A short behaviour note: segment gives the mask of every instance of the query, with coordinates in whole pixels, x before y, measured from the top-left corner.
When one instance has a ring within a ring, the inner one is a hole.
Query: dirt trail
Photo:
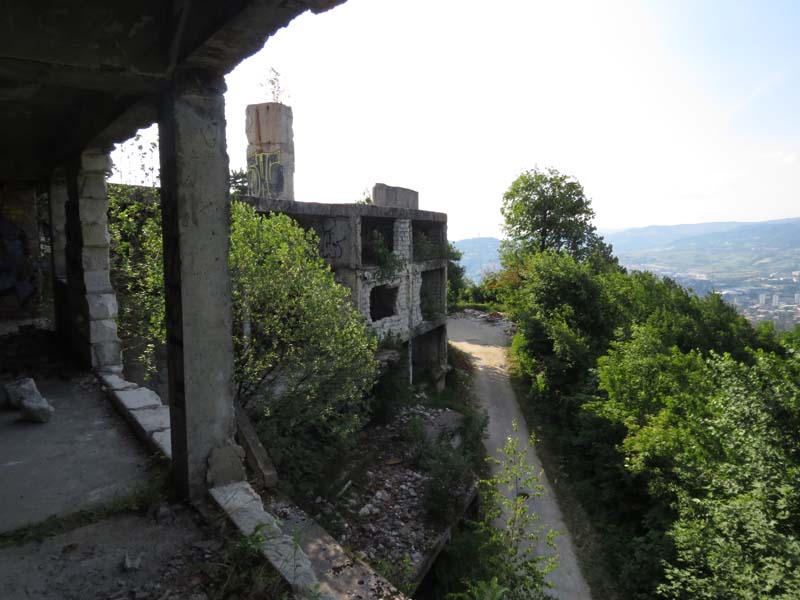
[[[507,374],[506,355],[507,337],[501,326],[470,318],[450,318],[447,325],[450,343],[473,356],[476,368],[475,385],[479,404],[488,411],[489,418],[488,433],[485,443],[488,453],[497,455],[508,437],[513,435],[512,422],[517,421],[521,446],[526,445],[529,434],[524,417],[518,405]],[[530,500],[533,511],[540,515],[542,523],[559,533],[554,543],[558,554],[558,567],[546,577],[552,587],[549,593],[556,598],[567,600],[591,600],[589,588],[581,572],[570,535],[565,524],[555,496],[533,447],[528,447],[528,461],[541,473],[540,482],[545,490],[545,495]],[[543,541],[540,545],[543,553],[547,549]]]

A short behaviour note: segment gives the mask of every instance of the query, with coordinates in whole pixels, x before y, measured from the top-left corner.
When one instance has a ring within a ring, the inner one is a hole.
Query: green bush
[[[248,205],[233,202],[230,263],[234,303],[234,338],[237,390],[242,402],[258,414],[257,427],[264,443],[281,472],[295,483],[309,482],[321,474],[325,457],[335,449],[348,446],[369,415],[369,403],[366,394],[374,382],[378,367],[374,358],[378,340],[349,301],[349,291],[334,281],[332,273],[318,253],[318,240],[312,231],[306,232],[285,215],[260,216]]]
[[[318,254],[318,241],[313,232],[306,232],[285,215],[262,217],[247,205],[235,201],[231,205],[231,245],[229,259],[232,284],[235,381],[237,398],[257,416],[257,427],[280,472],[294,482],[306,482],[321,473],[323,457],[335,448],[348,446],[369,415],[370,406],[365,394],[373,385],[378,366],[373,357],[378,345],[374,335],[349,301],[349,291],[335,283],[331,271]],[[145,366],[154,369],[155,350],[164,344],[165,333],[163,268],[159,197],[156,189],[109,185],[112,275],[120,300],[120,332],[128,351],[135,351]]]

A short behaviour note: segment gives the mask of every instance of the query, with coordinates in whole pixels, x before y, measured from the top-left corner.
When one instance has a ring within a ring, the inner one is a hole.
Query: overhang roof
[[[0,181],[34,181],[47,178],[53,169],[89,147],[104,147],[130,138],[137,129],[155,122],[157,93],[177,69],[201,69],[225,75],[243,59],[260,50],[268,37],[306,9],[321,13],[345,0],[130,0],[123,2],[104,0],[41,0],[10,0],[4,3],[0,22]]]

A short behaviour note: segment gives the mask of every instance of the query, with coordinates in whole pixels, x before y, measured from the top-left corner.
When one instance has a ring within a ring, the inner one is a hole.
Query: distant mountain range
[[[692,225],[658,226],[630,229],[604,235],[622,264],[629,268],[652,271],[657,273],[720,281],[775,276],[791,277],[791,272],[800,270],[800,218],[758,222],[701,223]]]
[[[800,271],[800,218],[758,222],[720,222],[635,228],[618,231],[600,232],[613,247],[614,253],[623,265],[631,269],[648,270],[659,274],[691,279],[717,281],[731,284],[738,280],[767,277],[791,277],[791,273]],[[462,260],[468,277],[478,283],[484,271],[499,268],[498,250],[501,240],[483,237],[457,241],[453,244],[465,254]]]
[[[481,282],[484,271],[498,270],[500,266],[499,253],[500,240],[492,237],[478,237],[452,242],[463,254],[461,261],[461,265],[465,267],[465,276],[477,284]]]

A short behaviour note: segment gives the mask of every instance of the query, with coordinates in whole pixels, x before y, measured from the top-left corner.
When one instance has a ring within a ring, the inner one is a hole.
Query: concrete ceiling
[[[177,69],[203,69],[224,75],[246,57],[260,50],[268,37],[306,9],[319,13],[345,0],[131,0],[120,2],[105,0],[41,0],[0,0],[0,182],[45,180],[54,168],[76,157],[84,148],[107,146],[126,139],[156,119],[156,97]]]

